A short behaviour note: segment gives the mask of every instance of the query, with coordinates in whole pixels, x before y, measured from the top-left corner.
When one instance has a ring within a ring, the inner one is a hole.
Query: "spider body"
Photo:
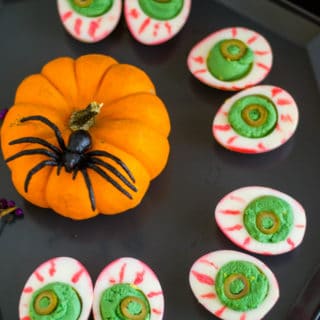
[[[70,173],[74,170],[84,167],[87,159],[86,158],[85,153],[91,149],[92,142],[91,137],[88,131],[84,130],[78,130],[73,132],[72,132],[69,138],[68,145],[66,146],[66,150],[63,156],[63,166],[65,167],[66,171]]]
[[[103,150],[91,150],[92,144],[91,134],[86,130],[81,129],[73,131],[70,136],[66,146],[58,127],[48,119],[39,115],[21,118],[20,122],[34,121],[38,121],[49,127],[54,133],[58,143],[59,147],[52,144],[41,138],[33,137],[26,137],[10,141],[10,145],[25,143],[37,144],[45,148],[38,148],[22,150],[6,159],[6,163],[23,156],[44,155],[48,156],[48,159],[41,162],[29,170],[25,179],[24,188],[25,192],[28,192],[28,187],[33,176],[44,167],[49,166],[57,167],[57,175],[59,175],[63,167],[69,173],[73,173],[73,179],[75,179],[78,172],[81,172],[88,190],[88,192],[93,212],[96,208],[94,193],[90,178],[88,174],[88,169],[93,170],[127,197],[132,199],[132,195],[127,189],[137,193],[137,188],[132,184],[136,181],[124,162],[119,158]],[[99,157],[103,157],[113,161],[122,169],[123,174],[116,167],[110,163],[104,161]],[[121,186],[121,181],[125,185]]]

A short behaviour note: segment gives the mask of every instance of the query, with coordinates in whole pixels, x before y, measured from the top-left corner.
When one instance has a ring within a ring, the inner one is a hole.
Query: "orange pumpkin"
[[[3,154],[12,173],[12,180],[18,192],[31,203],[44,208],[51,208],[58,213],[73,219],[87,219],[100,213],[109,214],[120,213],[138,205],[147,191],[150,181],[160,174],[167,162],[169,151],[168,137],[170,130],[170,123],[167,111],[162,101],[157,97],[153,83],[143,71],[131,65],[120,64],[111,57],[91,53],[74,60],[67,57],[55,59],[44,66],[40,74],[31,75],[22,82],[17,90],[14,104],[7,114],[1,129],[1,142]]]

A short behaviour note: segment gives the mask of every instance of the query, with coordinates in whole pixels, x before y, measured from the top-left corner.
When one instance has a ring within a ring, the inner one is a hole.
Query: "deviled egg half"
[[[78,261],[69,257],[57,257],[49,260],[40,265],[31,275],[27,281],[22,291],[19,304],[19,320],[39,320],[44,319],[67,320],[87,320],[90,314],[93,300],[93,287],[91,279],[85,267]]]
[[[257,186],[251,186],[238,189],[228,194],[220,200],[215,210],[215,219],[222,232],[235,244],[244,249],[258,254],[273,255],[285,253],[294,249],[302,242],[306,228],[306,215],[302,205],[290,196],[279,191],[269,188]]]
[[[139,260],[128,257],[124,257],[116,260],[107,265],[99,275],[94,288],[93,315],[95,320],[107,320],[111,319],[118,320],[162,320],[164,312],[164,299],[162,289],[159,280],[155,274],[146,264]]]
[[[246,89],[234,95],[230,98],[226,100],[217,112],[214,118],[212,127],[213,135],[217,142],[229,150],[242,153],[260,153],[267,152],[279,147],[288,141],[294,133],[298,125],[299,115],[297,106],[292,96],[287,92],[281,88],[274,86],[266,85],[262,85]]]
[[[279,298],[279,289],[277,281],[271,270],[262,262],[254,257],[240,252],[229,250],[222,250],[209,253],[199,258],[192,266],[189,275],[189,280],[192,291],[199,303],[203,305],[207,310],[217,317],[226,320],[255,320],[262,319],[270,310]]]
[[[190,72],[199,80],[209,86],[224,90],[236,91],[253,86],[260,82],[267,76],[271,69],[273,60],[272,50],[267,40],[260,34],[255,31],[241,27],[231,27],[216,31],[202,40],[191,49],[187,61]]]
[[[64,27],[71,36],[82,42],[91,43],[100,41],[108,36],[115,28],[120,20],[122,7],[122,0],[57,0],[59,16]]]
[[[124,14],[129,29],[133,37],[138,41],[146,45],[157,45],[169,40],[179,32],[187,21],[191,8],[191,0],[124,0]]]

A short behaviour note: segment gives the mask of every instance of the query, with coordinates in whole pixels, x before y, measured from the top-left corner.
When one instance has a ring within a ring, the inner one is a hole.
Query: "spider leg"
[[[30,150],[25,150],[21,151],[6,159],[5,161],[8,162],[12,161],[20,157],[28,155],[37,155],[37,154],[41,155],[45,155],[49,157],[54,160],[58,161],[58,156],[54,153],[46,149],[28,149]]]
[[[46,160],[41,162],[30,170],[27,175],[25,181],[24,185],[24,189],[26,193],[28,192],[28,188],[30,181],[34,174],[35,174],[39,171],[46,166],[53,166],[57,165],[57,162],[54,160]]]
[[[23,143],[36,143],[44,146],[50,149],[56,153],[59,154],[61,153],[60,149],[53,145],[43,139],[34,137],[23,137],[25,138],[20,138],[9,142],[9,145],[13,145]]]
[[[81,169],[81,172],[84,178],[89,194],[90,201],[91,203],[91,207],[93,211],[96,209],[95,199],[93,190],[91,182],[86,169]]]
[[[132,182],[135,182],[135,179],[130,171],[124,162],[119,158],[105,151],[100,150],[97,150],[86,153],[86,155],[91,156],[103,156],[109,158],[113,160],[122,167],[125,172],[127,173],[130,178]]]
[[[77,168],[75,168],[73,172],[72,179],[75,180],[78,172],[80,170]]]
[[[58,127],[52,122],[48,119],[44,117],[39,115],[34,115],[36,116],[31,116],[22,118],[20,121],[22,122],[26,122],[32,120],[39,121],[45,124],[54,131],[56,137],[59,145],[62,150],[64,151],[66,148],[65,144],[60,131]]]
[[[103,170],[96,165],[89,162],[87,165],[89,169],[90,168],[100,175],[110,183],[117,189],[125,195],[130,199],[132,199],[132,197],[130,193],[128,192],[112,178]]]
[[[96,158],[89,158],[89,160],[88,161],[94,164],[100,165],[112,172],[115,176],[116,176],[127,186],[133,191],[137,192],[137,188],[132,184],[113,166],[105,162],[100,159]]]

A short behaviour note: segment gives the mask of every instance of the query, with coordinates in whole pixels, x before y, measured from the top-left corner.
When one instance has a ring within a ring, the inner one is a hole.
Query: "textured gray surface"
[[[286,316],[307,279],[320,260],[319,235],[320,218],[319,211],[319,199],[320,181],[319,166],[320,160],[318,125],[320,117],[319,94],[306,48],[285,39],[278,33],[212,0],[195,1],[190,18],[186,26],[176,38],[159,47],[145,47],[132,40],[123,20],[111,36],[98,44],[89,45],[80,43],[68,36],[60,23],[53,0],[31,0],[5,5],[0,11],[0,33],[1,39],[0,62],[0,108],[8,107],[12,104],[16,87],[26,75],[38,72],[44,63],[56,57],[67,56],[77,57],[83,54],[97,52],[112,55],[120,61],[136,65],[145,70],[154,81],[159,95],[165,102],[171,117],[172,129],[170,140],[172,148],[167,168],[152,184],[142,204],[137,208],[119,216],[109,217],[101,216],[87,221],[75,222],[59,216],[48,210],[37,208],[23,200],[16,192],[10,181],[10,172],[0,158],[0,196],[15,200],[25,211],[25,219],[7,227],[0,238],[1,247],[0,270],[0,312],[5,320],[16,320],[20,293],[30,273],[42,262],[52,257],[65,255],[79,259],[88,269],[94,281],[104,266],[114,259],[123,256],[131,256],[144,260],[157,274],[164,289],[166,305],[165,319],[188,320],[215,319],[194,298],[188,284],[188,273],[193,262],[203,254],[220,249],[237,249],[218,229],[214,222],[213,213],[218,200],[233,189],[249,185],[261,185],[275,188],[291,195],[303,204],[307,212],[308,224],[306,236],[301,246],[291,253],[274,257],[257,256],[272,269],[279,281],[281,298],[265,319],[284,320]],[[244,26],[262,33],[269,41],[274,51],[274,66],[264,83],[281,86],[294,96],[301,112],[300,124],[295,135],[286,145],[268,154],[252,156],[233,153],[223,149],[214,142],[211,133],[212,118],[224,100],[233,94],[206,87],[191,76],[186,68],[186,58],[193,45],[210,33],[218,29],[231,26]]]

